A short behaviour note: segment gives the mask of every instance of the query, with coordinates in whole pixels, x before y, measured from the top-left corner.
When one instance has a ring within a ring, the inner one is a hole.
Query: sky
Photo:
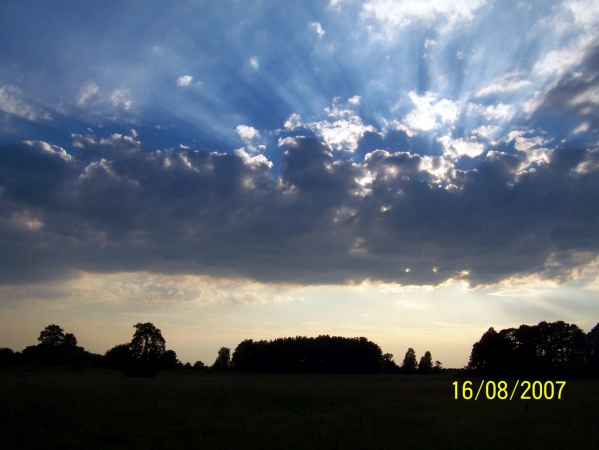
[[[182,361],[213,363],[220,346],[234,349],[241,340],[327,334],[371,339],[399,363],[410,346],[419,357],[427,350],[446,367],[464,367],[473,345],[490,326],[499,329],[562,319],[588,332],[599,320],[599,3],[591,0],[539,1],[447,0],[191,1],[170,2],[133,0],[90,2],[2,1],[0,44],[0,346],[18,350],[36,343],[40,331],[52,322],[75,334],[81,346],[98,354],[131,339],[135,322],[153,322]]]

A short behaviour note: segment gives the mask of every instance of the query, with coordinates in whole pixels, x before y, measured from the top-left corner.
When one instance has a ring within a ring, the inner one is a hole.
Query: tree
[[[182,363],[178,360],[176,352],[172,350],[166,350],[159,359],[158,367],[162,370],[162,369],[167,370],[176,370],[182,368]]]
[[[399,368],[393,359],[393,354],[388,353],[384,353],[382,357],[382,367],[383,373],[397,373],[399,370]]]
[[[140,360],[156,362],[166,350],[165,347],[165,340],[161,334],[161,330],[157,328],[151,323],[137,323],[134,327],[136,330],[129,345],[132,357],[137,360]]]
[[[62,344],[65,338],[64,331],[60,326],[53,324],[47,326],[44,330],[40,332],[40,336],[38,338],[39,344],[55,346]],[[75,336],[71,334],[71,336]]]
[[[218,371],[224,371],[229,369],[231,364],[231,360],[230,349],[225,347],[223,347],[218,351],[218,355],[216,360],[212,367],[213,370]]]
[[[116,369],[125,370],[130,366],[132,361],[132,357],[131,352],[129,348],[129,344],[121,344],[117,345],[106,352],[104,356],[104,362],[105,366]]]
[[[206,370],[208,367],[201,361],[196,361],[193,365],[193,370]]]
[[[433,369],[433,373],[438,374],[442,373],[442,368],[443,370],[442,364],[439,360],[435,361]]]
[[[405,355],[402,365],[402,371],[405,373],[413,373],[416,371],[417,365],[417,361],[415,351],[411,348],[409,348]]]
[[[137,323],[134,327],[136,330],[131,341],[128,345],[132,360],[129,366],[125,371],[125,375],[132,376],[150,377],[154,375],[157,369],[160,358],[166,351],[165,339],[162,337],[161,330],[157,328],[151,323]]]
[[[419,363],[418,368],[419,373],[424,374],[429,374],[431,373],[433,368],[432,357],[430,351],[426,351],[424,355],[421,358]]]
[[[76,347],[77,345],[77,340],[73,333],[66,333],[63,339],[62,344],[68,347]]]

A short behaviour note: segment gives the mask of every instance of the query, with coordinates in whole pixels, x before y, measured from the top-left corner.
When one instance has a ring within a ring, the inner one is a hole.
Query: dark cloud
[[[599,44],[588,50],[581,64],[573,71],[566,74],[550,87],[544,95],[539,111],[566,111],[578,118],[582,122],[587,124],[588,130],[599,131],[599,99],[597,93],[599,86]]]
[[[326,145],[312,138],[287,139],[284,166],[278,179],[270,175],[271,164],[262,156],[252,157],[241,150],[232,155],[195,151],[154,151],[131,138],[116,135],[98,142],[92,137],[74,136],[75,152],[72,157],[60,148],[36,141],[0,147],[0,281],[5,284],[68,277],[79,271],[100,272],[138,271],[205,274],[229,277],[242,276],[268,282],[287,282],[304,284],[361,282],[366,279],[413,284],[439,284],[452,277],[467,280],[475,285],[493,283],[510,276],[536,273],[555,279],[565,279],[570,271],[597,257],[599,249],[599,156],[596,151],[563,148],[550,152],[549,162],[531,165],[525,152],[510,155],[494,152],[472,171],[449,170],[443,175],[429,173],[423,167],[439,167],[425,157],[401,152],[393,154],[380,150],[370,153],[361,164],[336,159]]]

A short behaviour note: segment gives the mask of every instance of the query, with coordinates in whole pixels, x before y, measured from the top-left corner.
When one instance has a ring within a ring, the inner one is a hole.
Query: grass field
[[[48,369],[41,372],[10,371],[0,373],[0,448],[75,449],[353,449],[439,448],[448,449],[556,449],[599,448],[599,381],[568,380],[560,400],[455,400],[453,383],[456,379],[447,376],[341,375],[276,375],[208,374],[189,371],[172,373],[162,372],[152,379],[123,378],[117,371],[89,370],[84,372],[52,371]]]

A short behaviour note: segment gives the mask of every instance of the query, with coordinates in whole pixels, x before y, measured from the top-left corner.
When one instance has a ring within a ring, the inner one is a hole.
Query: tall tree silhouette
[[[401,368],[404,373],[415,373],[417,368],[417,361],[415,352],[413,348],[409,348],[406,353],[403,360]]]
[[[433,368],[432,357],[430,351],[426,351],[424,355],[421,358],[418,367],[418,372],[421,374],[429,374],[431,373]]]
[[[218,371],[224,371],[228,370],[231,366],[231,360],[230,349],[225,347],[221,347],[218,352],[218,355],[212,367],[213,370]]]
[[[153,376],[156,372],[159,360],[166,350],[166,343],[161,333],[160,329],[156,328],[153,324],[149,323],[137,323],[134,327],[136,330],[129,345],[132,361],[125,374],[132,376]]]

